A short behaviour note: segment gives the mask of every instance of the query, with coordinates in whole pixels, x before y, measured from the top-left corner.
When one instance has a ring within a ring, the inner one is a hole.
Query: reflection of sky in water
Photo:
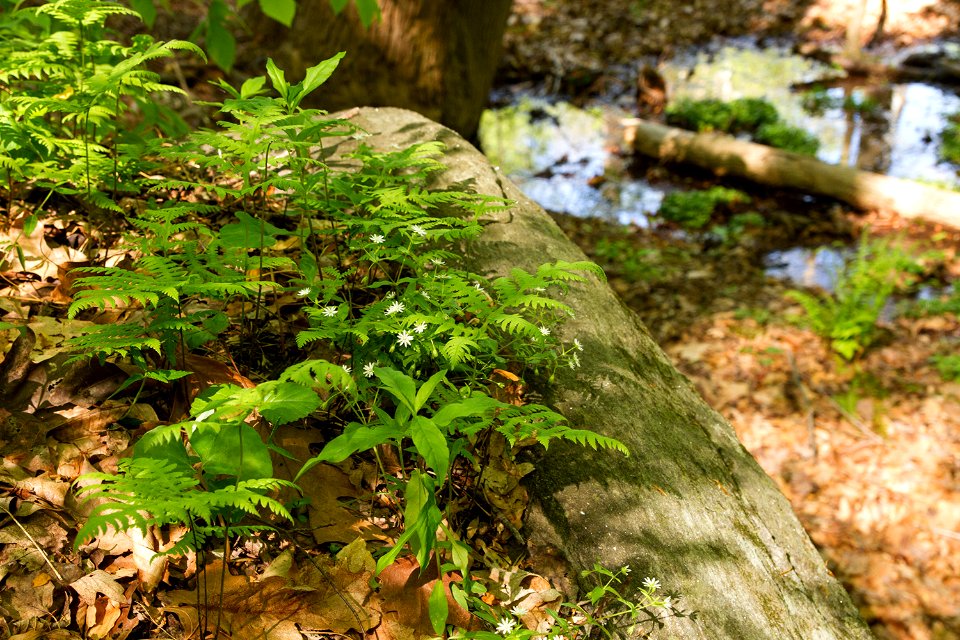
[[[797,247],[788,250],[773,252],[766,256],[766,273],[773,277],[788,280],[797,286],[818,287],[831,292],[835,286],[837,275],[844,266],[844,260],[853,253],[852,250],[827,247],[816,249]]]
[[[958,182],[956,169],[948,164],[938,162],[936,144],[927,144],[924,139],[928,138],[937,141],[940,133],[948,123],[946,116],[960,110],[960,97],[932,86],[913,83],[904,85],[897,85],[894,89],[894,105],[899,100],[903,103],[893,131],[893,151],[888,174],[900,177],[945,181],[954,184]]]
[[[763,97],[775,105],[784,119],[815,134],[821,142],[819,157],[828,163],[839,163],[843,155],[844,140],[851,126],[847,164],[854,163],[861,151],[863,130],[859,115],[849,118],[841,108],[829,109],[820,116],[808,115],[802,107],[802,94],[790,91],[791,84],[810,81],[835,73],[825,66],[777,48],[760,50],[725,47],[711,57],[703,53],[693,56],[680,57],[664,65],[662,70],[672,97],[735,99],[742,97]],[[890,161],[887,173],[894,176],[959,184],[955,167],[939,162],[936,142],[947,121],[945,116],[960,109],[960,97],[928,85],[911,83],[893,86],[891,104],[882,105],[894,126],[885,135]],[[843,88],[831,88],[826,91],[830,98],[842,102],[845,94]],[[854,90],[853,95],[862,98],[864,91]]]
[[[592,178],[603,175],[609,154],[605,147],[607,135],[604,111],[599,108],[583,110],[565,103],[551,104],[544,100],[525,98],[515,105],[485,112],[481,120],[479,136],[483,150],[493,163],[499,166],[521,189],[526,195],[548,210],[584,217],[596,217],[627,224],[647,225],[646,214],[657,211],[664,194],[641,181],[630,180],[618,181],[610,180],[594,188],[587,183]]]

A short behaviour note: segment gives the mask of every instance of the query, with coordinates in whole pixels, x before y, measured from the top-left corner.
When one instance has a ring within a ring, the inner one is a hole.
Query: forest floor
[[[783,491],[831,569],[847,587],[879,639],[945,640],[960,636],[960,383],[945,381],[931,363],[930,355],[956,352],[960,323],[955,316],[911,317],[899,315],[883,325],[883,339],[859,362],[859,374],[832,355],[827,344],[799,322],[801,307],[784,296],[789,285],[764,275],[761,255],[778,241],[768,236],[773,228],[796,244],[811,244],[869,229],[871,235],[906,234],[913,246],[944,251],[943,276],[954,281],[960,271],[960,234],[955,230],[906,223],[888,216],[862,216],[825,202],[788,207],[804,215],[782,215],[783,203],[798,199],[794,194],[753,192],[754,204],[773,223],[759,236],[724,247],[677,241],[674,235],[557,215],[567,234],[607,270],[614,288],[641,317],[681,371],[691,378],[711,405],[731,422],[742,442]],[[604,92],[604,78],[619,64],[634,69],[679,49],[718,36],[786,37],[797,44],[839,50],[852,3],[742,0],[685,3],[681,9],[668,0],[602,2],[591,9],[584,2],[520,0],[511,19],[501,77],[504,82],[537,79],[565,92]],[[954,3],[894,3],[884,22],[883,50],[954,33],[960,23]],[[880,2],[869,4],[864,24],[877,25]],[[640,167],[648,180],[663,178],[664,168]],[[865,29],[865,40],[876,26]]]

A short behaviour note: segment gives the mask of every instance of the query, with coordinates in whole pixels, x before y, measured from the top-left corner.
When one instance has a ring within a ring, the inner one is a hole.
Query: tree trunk
[[[415,110],[452,128],[468,138],[475,136],[481,113],[486,104],[500,55],[502,39],[512,0],[406,0],[381,3],[382,20],[367,29],[361,24],[352,3],[340,16],[334,15],[328,0],[300,0],[292,30],[260,18],[254,49],[269,53],[292,80],[301,78],[306,68],[342,50],[348,51],[338,70],[317,94],[318,106],[332,110],[360,106],[397,106]]]
[[[833,197],[862,210],[892,211],[905,218],[920,218],[960,228],[960,193],[940,189],[913,181],[863,171],[850,167],[826,164],[814,158],[736,139],[725,134],[711,133],[694,133],[638,119],[624,120],[626,141],[635,151],[667,162],[688,163],[712,170],[719,175],[733,175],[764,184],[797,189],[804,192]]]
[[[872,636],[841,586],[828,571],[785,499],[737,439],[730,425],[704,403],[687,379],[678,373],[641,323],[603,282],[572,287],[565,299],[577,316],[564,326],[561,338],[583,344],[582,369],[559,371],[554,382],[536,389],[575,424],[619,439],[629,446],[632,456],[555,444],[539,459],[530,487],[533,500],[525,527],[534,560],[566,563],[568,577],[597,563],[609,567],[631,566],[635,575],[658,577],[666,589],[681,592],[685,609],[698,611],[696,620],[672,618],[663,637],[706,640],[797,639],[866,639]],[[448,146],[445,161],[449,168],[435,186],[468,184],[478,192],[507,197],[515,202],[509,209],[491,216],[481,238],[462,249],[469,269],[491,275],[505,274],[514,266],[532,270],[543,261],[585,259],[544,212],[458,135],[413,113],[395,109],[361,110],[355,120],[374,135],[364,141],[379,150],[401,148],[417,141],[440,140]],[[556,569],[545,564],[533,569],[557,577]]]

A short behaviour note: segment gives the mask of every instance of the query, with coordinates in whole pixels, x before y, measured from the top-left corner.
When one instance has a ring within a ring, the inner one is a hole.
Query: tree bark
[[[826,164],[814,158],[736,139],[728,135],[715,133],[695,133],[638,119],[624,120],[626,142],[636,151],[668,163],[687,163],[711,170],[720,175],[733,175],[764,184],[797,189],[805,192],[833,197],[862,210],[892,211],[905,218],[920,218],[960,228],[960,193],[936,188],[916,182],[859,170],[851,167]]]
[[[382,19],[367,29],[361,23],[352,4],[339,17],[333,13],[328,0],[300,0],[293,27],[289,29],[271,21],[260,20],[254,49],[267,52],[292,79],[300,79],[306,68],[343,50],[348,51],[338,70],[317,94],[316,106],[333,110],[359,106],[397,106],[417,111],[452,128],[468,138],[475,136],[481,113],[486,104],[501,51],[501,43],[512,0],[406,0],[381,3]]]
[[[530,487],[533,500],[525,527],[534,560],[558,560],[572,578],[596,563],[609,567],[631,566],[635,575],[658,577],[666,589],[681,592],[685,609],[698,611],[698,618],[669,619],[664,637],[688,640],[817,639],[866,639],[872,637],[841,585],[832,577],[783,496],[739,442],[729,424],[706,405],[686,378],[679,374],[639,320],[603,282],[573,286],[564,300],[577,314],[563,327],[562,338],[569,342],[577,337],[584,348],[581,369],[559,371],[553,384],[542,383],[537,390],[575,424],[621,440],[629,446],[632,456],[555,444],[539,459]],[[449,130],[412,113],[395,109],[361,110],[354,119],[372,135],[364,143],[381,150],[400,148],[419,141],[440,140],[448,146],[444,161],[448,168],[435,187],[468,185],[478,192],[511,198],[513,205],[486,220],[485,234],[462,250],[467,267],[481,274],[500,275],[517,266],[533,271],[540,263],[559,259],[573,261],[585,258],[540,207],[528,199],[467,142]],[[557,577],[556,569],[545,564],[533,569]]]

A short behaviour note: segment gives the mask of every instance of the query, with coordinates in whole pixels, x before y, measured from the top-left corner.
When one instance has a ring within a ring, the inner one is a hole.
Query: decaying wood
[[[633,312],[628,310],[605,283],[594,281],[573,287],[563,300],[577,313],[562,329],[563,340],[582,344],[582,368],[558,371],[554,382],[538,385],[547,402],[562,411],[574,425],[615,437],[629,445],[631,456],[554,443],[538,461],[529,487],[534,501],[527,516],[525,532],[536,570],[562,581],[598,563],[608,567],[631,566],[634,575],[657,577],[668,590],[681,592],[685,609],[698,611],[698,619],[671,619],[657,637],[685,640],[766,639],[866,640],[872,637],[846,593],[829,572],[783,496],[737,439],[728,422],[707,406],[689,382],[672,365]],[[511,198],[512,206],[489,217],[481,238],[462,248],[467,267],[480,274],[506,274],[514,266],[533,271],[542,261],[585,259],[541,208],[527,198],[474,148],[451,131],[413,113],[397,109],[363,110],[354,119],[373,135],[363,141],[377,150],[397,149],[419,141],[440,140],[448,146],[444,161],[448,168],[435,187],[468,185],[478,192]]]
[[[797,189],[804,192],[832,197],[859,209],[895,212],[904,218],[920,218],[960,228],[960,194],[912,181],[859,170],[855,168],[827,164],[811,157],[741,140],[719,133],[695,133],[638,119],[623,120],[626,141],[635,151],[668,163],[687,163],[711,170],[720,175],[733,175],[764,184]]]

